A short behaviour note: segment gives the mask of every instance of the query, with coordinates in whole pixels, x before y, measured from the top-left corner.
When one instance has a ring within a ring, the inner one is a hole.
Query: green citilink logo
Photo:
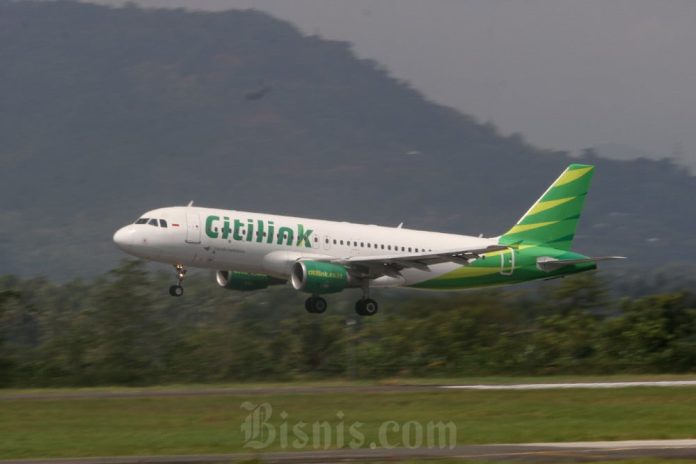
[[[272,220],[267,222],[261,219],[250,219],[243,220],[211,215],[206,218],[205,225],[206,235],[210,238],[261,243],[284,245],[311,248],[310,237],[314,230],[304,228],[304,224],[297,224],[296,229],[284,226],[277,227]]]

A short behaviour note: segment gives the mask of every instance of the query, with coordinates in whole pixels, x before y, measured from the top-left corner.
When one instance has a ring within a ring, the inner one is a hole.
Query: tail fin
[[[500,244],[509,244],[523,242],[543,245],[562,250],[570,250],[571,245],[593,174],[594,166],[579,164],[571,164],[511,229],[501,236]]]

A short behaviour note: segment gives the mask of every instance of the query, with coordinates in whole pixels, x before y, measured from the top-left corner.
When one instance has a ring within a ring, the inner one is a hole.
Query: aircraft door
[[[195,244],[201,243],[201,234],[199,214],[195,213],[186,213],[187,221],[187,226],[186,243]]]
[[[511,248],[506,249],[508,250],[501,251],[500,256],[501,263],[500,274],[502,275],[509,276],[513,274],[515,266],[515,251]]]

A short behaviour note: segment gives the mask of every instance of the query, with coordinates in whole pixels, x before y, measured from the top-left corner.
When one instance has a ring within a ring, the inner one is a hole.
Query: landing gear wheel
[[[169,294],[172,296],[179,297],[183,295],[184,291],[182,284],[187,271],[182,264],[177,264],[173,267],[175,267],[178,283],[177,285],[172,285],[169,289]]]
[[[357,301],[355,306],[355,310],[358,315],[365,316],[372,316],[378,312],[378,305],[376,301],[368,298],[366,299],[362,299]]]
[[[171,296],[179,297],[183,295],[184,291],[183,287],[179,285],[173,285],[169,287],[169,292]]]
[[[324,313],[326,310],[328,305],[325,299],[317,296],[313,296],[308,298],[305,302],[305,307],[308,312],[318,314]]]
[[[314,312],[318,314],[324,313],[326,310],[328,305],[325,299],[320,297],[315,297],[314,302]]]

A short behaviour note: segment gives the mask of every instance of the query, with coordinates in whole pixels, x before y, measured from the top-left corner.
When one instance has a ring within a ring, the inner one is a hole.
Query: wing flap
[[[400,271],[407,268],[412,268],[430,272],[430,265],[449,262],[465,265],[487,253],[509,249],[509,246],[491,245],[485,248],[461,249],[423,253],[392,255],[368,256],[358,256],[335,259],[331,262],[344,265],[364,275],[373,277],[383,275],[394,276],[400,276]]]

